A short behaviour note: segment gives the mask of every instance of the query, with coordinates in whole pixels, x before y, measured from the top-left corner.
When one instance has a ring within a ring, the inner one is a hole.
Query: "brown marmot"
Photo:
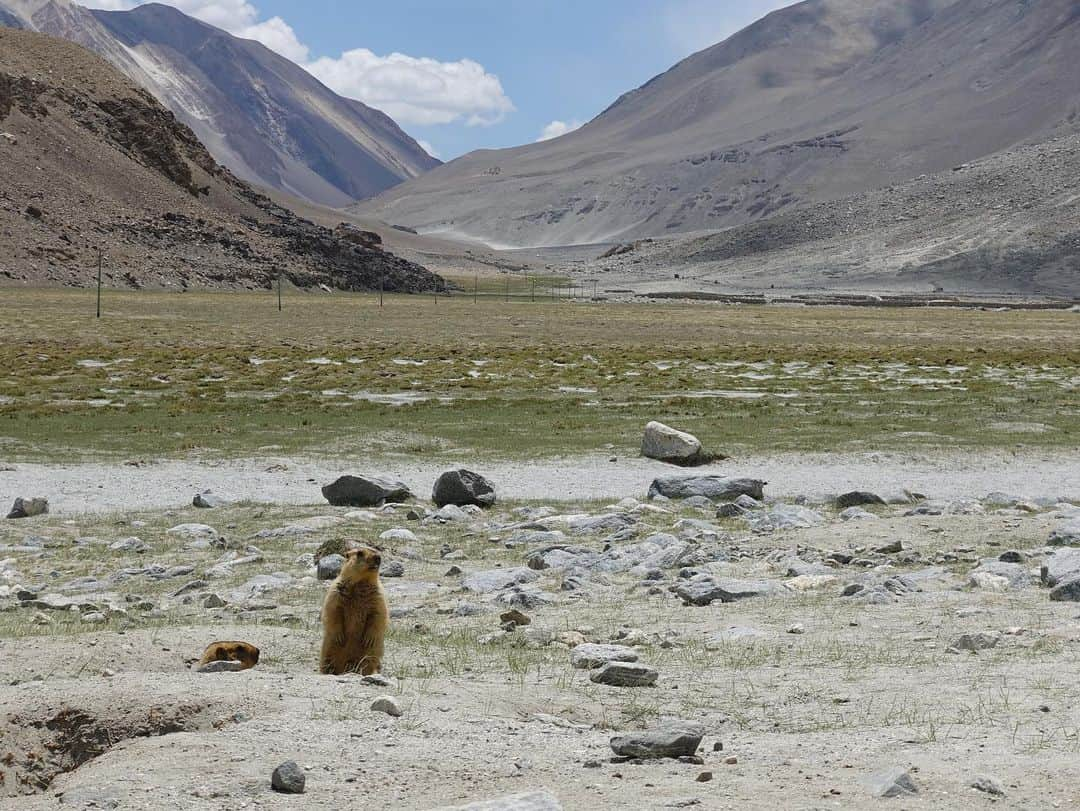
[[[323,640],[320,658],[320,673],[337,675],[352,672],[368,675],[380,672],[383,656],[385,635],[389,620],[389,612],[384,592],[379,579],[381,556],[378,550],[366,546],[347,551],[341,572],[328,591],[322,608]]]
[[[260,650],[256,646],[240,641],[216,641],[207,646],[197,668],[216,661],[230,661],[242,663],[244,670],[253,668],[259,662]]]

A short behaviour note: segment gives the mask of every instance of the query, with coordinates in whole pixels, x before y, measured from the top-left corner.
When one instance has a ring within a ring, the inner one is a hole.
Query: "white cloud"
[[[467,58],[453,63],[395,53],[382,57],[367,49],[356,49],[343,53],[340,58],[321,58],[305,66],[311,73],[336,92],[359,99],[384,111],[400,123],[422,125],[447,124],[463,120],[470,126],[496,124],[516,108],[505,93],[498,77],[487,72],[481,65]]]
[[[441,160],[441,155],[436,150],[430,142],[422,139],[417,139],[417,142],[428,155]]]
[[[546,125],[537,139],[537,142],[545,141],[560,137],[580,128],[585,123],[578,120],[574,120],[568,123],[560,120],[554,120]]]
[[[310,62],[310,51],[284,19],[277,16],[261,21],[258,8],[246,0],[165,0],[171,5],[191,16],[243,38],[253,39],[305,68],[334,91],[380,109],[403,125],[427,125],[463,122],[469,126],[485,126],[498,123],[515,110],[498,77],[486,71],[483,66],[469,59],[447,62],[395,53],[382,57],[365,48],[347,51],[338,58],[323,57]],[[141,4],[143,0],[84,0],[84,6],[113,10],[128,9]]]

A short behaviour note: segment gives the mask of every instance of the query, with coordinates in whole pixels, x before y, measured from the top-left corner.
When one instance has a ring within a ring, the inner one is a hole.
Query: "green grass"
[[[106,293],[106,317],[94,320],[91,292],[62,290],[4,290],[4,341],[0,352],[0,453],[11,461],[93,457],[231,456],[264,452],[533,457],[583,453],[635,454],[643,424],[656,417],[694,432],[710,447],[725,453],[936,447],[1076,447],[1080,440],[1080,333],[1074,313],[831,308],[729,307],[694,303],[622,304],[485,299],[388,296],[383,308],[373,296],[292,294],[279,314],[272,294]]]

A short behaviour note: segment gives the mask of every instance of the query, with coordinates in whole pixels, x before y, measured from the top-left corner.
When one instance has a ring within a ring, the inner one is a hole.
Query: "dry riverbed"
[[[796,486],[798,470],[765,491],[765,503],[719,518],[714,504],[645,499],[652,466],[629,465],[625,502],[528,495],[492,476],[503,498],[493,509],[436,512],[426,503],[362,510],[305,504],[241,503],[210,509],[170,508],[139,491],[104,513],[60,487],[49,492],[63,508],[54,514],[0,523],[0,798],[10,808],[437,808],[531,791],[550,798],[499,808],[867,808],[967,808],[998,803],[1011,808],[1070,808],[1080,801],[1080,692],[1074,676],[1080,655],[1080,607],[1042,582],[1041,567],[1068,583],[1079,536],[1075,461],[1062,456],[1053,468],[1030,468],[1028,481],[1002,464],[994,476],[948,482],[948,464],[931,480],[907,464],[860,485],[898,501],[902,487],[923,489],[929,500],[843,510],[820,494],[854,488],[822,463],[814,485]],[[353,537],[383,545],[393,620],[382,684],[315,674],[322,595],[312,557],[323,542]],[[700,723],[703,738],[693,758],[627,759],[614,755],[612,737],[655,729],[666,718]],[[652,687],[624,687],[593,682],[597,669],[577,668],[585,643],[614,644],[656,677]],[[258,667],[242,673],[196,674],[190,663],[215,639],[245,639],[263,650]],[[305,771],[306,793],[291,797],[270,789],[272,769],[290,759]],[[172,482],[167,505],[189,499],[204,471]],[[400,706],[400,718],[370,709],[385,694]],[[529,625],[507,626],[499,616],[514,607],[529,617]],[[874,795],[906,785],[918,792],[890,802]],[[125,478],[102,491],[131,489]],[[296,467],[318,479],[323,467]]]

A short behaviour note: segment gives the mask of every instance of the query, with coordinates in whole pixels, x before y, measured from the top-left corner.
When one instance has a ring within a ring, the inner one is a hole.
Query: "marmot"
[[[252,668],[259,662],[260,649],[243,641],[216,641],[207,646],[197,668],[216,661],[232,661],[241,663],[244,670]]]
[[[320,673],[338,675],[354,671],[368,676],[380,671],[383,657],[384,641],[389,619],[389,612],[384,592],[379,579],[381,556],[378,550],[366,546],[346,551],[346,560],[339,575],[329,589],[322,608],[323,640],[320,658]]]

